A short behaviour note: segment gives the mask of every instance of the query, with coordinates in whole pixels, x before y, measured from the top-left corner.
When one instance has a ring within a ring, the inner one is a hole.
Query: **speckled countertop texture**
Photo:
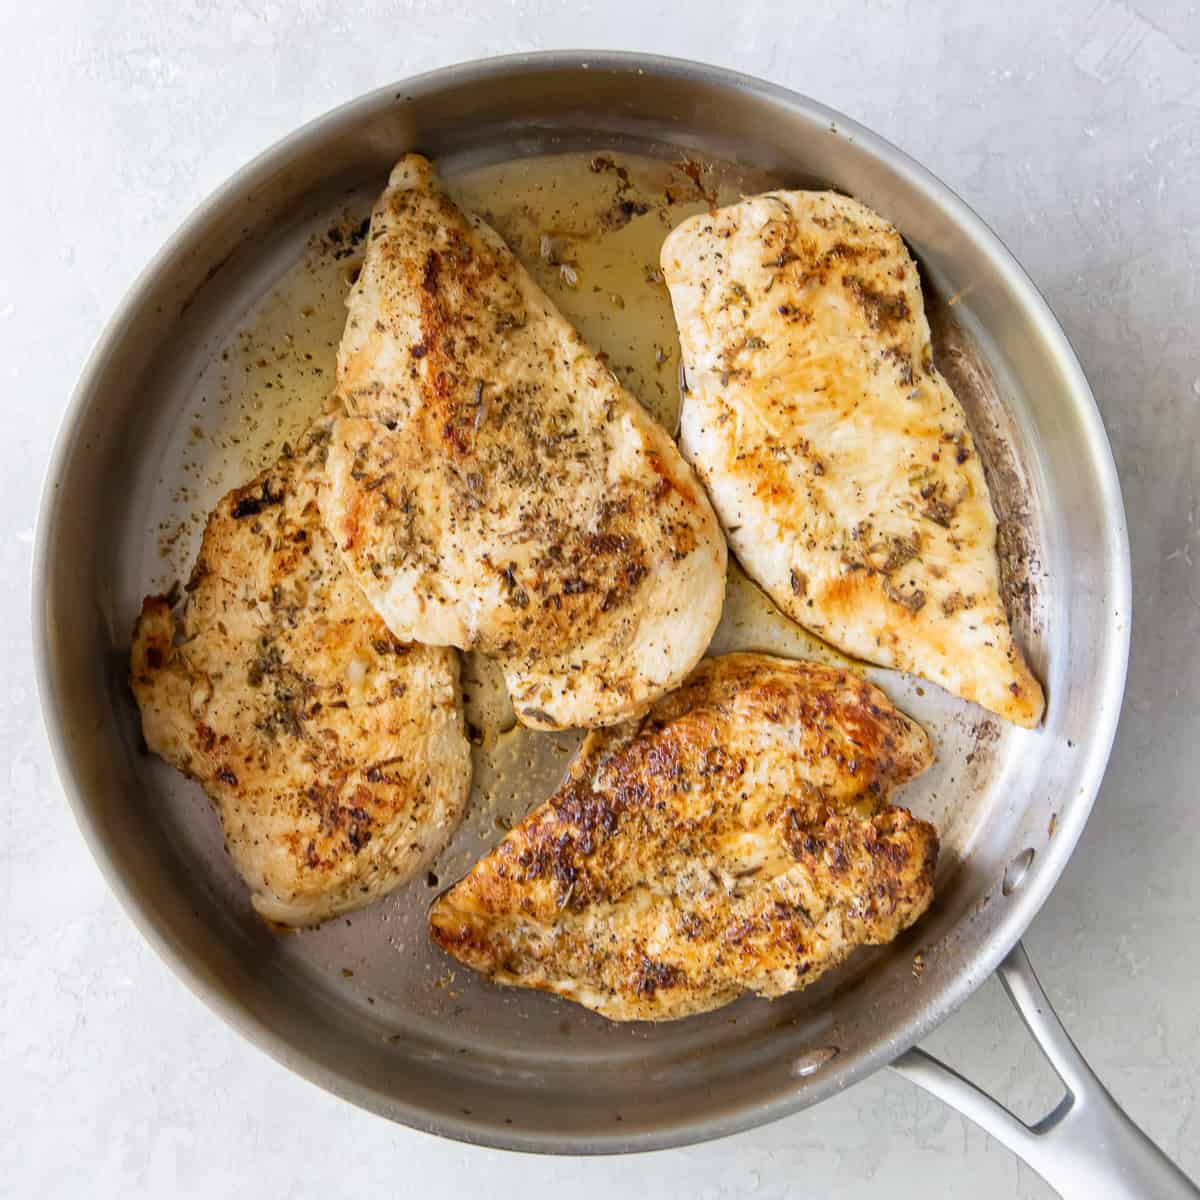
[[[1135,625],[1128,697],[1108,779],[1075,858],[1026,939],[1044,982],[1079,1045],[1122,1104],[1193,1174],[1200,1173],[1197,905],[1200,650],[1200,12],[1192,3],[1030,2],[693,3],[418,0],[66,0],[45,4],[0,4],[3,267],[0,271],[0,512],[3,798],[0,823],[0,1195],[17,1197],[368,1196],[610,1197],[632,1191],[654,1197],[1044,1197],[1051,1193],[1032,1173],[965,1120],[887,1072],[801,1116],[710,1146],[615,1160],[541,1160],[466,1148],[394,1127],[292,1077],[207,1012],[148,949],[104,886],[66,807],[45,744],[32,676],[27,584],[42,469],[69,392],[101,325],[151,254],[201,198],[247,159],[302,122],[366,90],[436,66],[491,53],[576,46],[660,51],[736,67],[807,93],[861,120],[923,161],[979,211],[1023,262],[1064,324],[1093,383],[1114,447],[1129,513],[1134,565]],[[1031,1115],[1055,1095],[1047,1071],[992,982],[931,1039],[931,1046]]]

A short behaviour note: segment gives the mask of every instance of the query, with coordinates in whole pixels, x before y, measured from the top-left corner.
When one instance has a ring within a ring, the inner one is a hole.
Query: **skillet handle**
[[[1029,1127],[998,1102],[941,1061],[917,1048],[905,1052],[892,1065],[900,1074],[962,1113],[1020,1157],[1066,1200],[1195,1200],[1200,1191],[1122,1111],[1081,1055],[1057,1017],[1039,983],[1023,946],[1019,942],[999,968],[999,976],[1012,1003],[1064,1086],[1067,1094],[1052,1112]]]

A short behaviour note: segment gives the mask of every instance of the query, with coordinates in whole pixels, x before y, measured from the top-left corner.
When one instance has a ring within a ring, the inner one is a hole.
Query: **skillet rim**
[[[817,1103],[892,1062],[955,1011],[997,967],[1036,916],[1069,860],[1099,792],[1119,721],[1131,635],[1131,570],[1125,513],[1115,463],[1095,399],[1072,347],[1042,295],[998,237],[958,195],[898,148],[843,114],[796,92],[738,72],[683,59],[629,52],[555,50],[479,59],[437,69],[374,90],[309,121],[258,155],[206,196],[135,279],[98,338],[60,422],[41,491],[31,581],[35,675],[43,719],[58,774],[84,839],[108,884],[143,937],[189,989],[243,1037],[310,1082],[378,1115],[461,1142],[535,1153],[600,1154],[655,1150],[694,1144],[754,1128]],[[54,637],[47,600],[51,559],[63,513],[61,479],[78,446],[82,419],[108,360],[175,267],[202,243],[206,228],[237,198],[266,184],[309,142],[323,141],[368,116],[390,108],[400,96],[430,95],[466,82],[565,69],[640,73],[739,91],[835,128],[914,187],[986,253],[1006,289],[1035,321],[1069,387],[1069,397],[1082,424],[1088,460],[1096,468],[1108,522],[1106,587],[1116,602],[1106,615],[1106,655],[1092,735],[1075,768],[1077,790],[1024,888],[1007,900],[1003,917],[989,939],[957,968],[953,981],[932,1000],[926,1000],[899,1034],[838,1057],[836,1067],[797,1083],[791,1092],[685,1123],[664,1122],[632,1133],[617,1129],[585,1135],[537,1132],[424,1110],[377,1089],[348,1081],[275,1032],[190,959],[114,862],[76,770],[57,701]]]

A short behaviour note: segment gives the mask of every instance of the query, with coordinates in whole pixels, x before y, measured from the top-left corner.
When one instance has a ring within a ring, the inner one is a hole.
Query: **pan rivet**
[[[1031,848],[1027,848],[1017,855],[1006,868],[1002,884],[1002,893],[1006,896],[1010,895],[1022,884],[1035,857],[1035,851]]]
[[[832,1059],[839,1053],[838,1048],[826,1046],[814,1049],[799,1056],[793,1064],[792,1074],[797,1077],[806,1077],[816,1072],[819,1068]]]

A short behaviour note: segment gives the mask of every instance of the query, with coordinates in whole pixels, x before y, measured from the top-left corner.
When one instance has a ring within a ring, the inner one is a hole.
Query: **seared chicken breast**
[[[727,548],[703,490],[673,443],[569,325],[495,232],[449,200],[426,159],[410,154],[400,161],[372,215],[366,257],[353,290],[338,362],[338,396],[351,416],[335,424],[321,509],[350,570],[396,637],[435,645],[475,648],[500,660],[520,720],[533,727],[599,726],[628,718],[681,681],[701,657],[718,622],[723,599]]]
[[[471,763],[459,696],[457,655],[451,650],[406,645],[395,638],[362,597],[320,521],[316,498],[329,436],[327,421],[313,427],[297,451],[221,501],[209,520],[178,624],[167,597],[147,597],[134,632],[129,675],[148,748],[202,784],[218,811],[231,859],[251,889],[254,908],[268,920],[286,925],[310,925],[370,902],[408,879],[442,849],[460,821],[470,786]]]
[[[1000,593],[995,519],[982,466],[961,406],[935,367],[917,269],[896,230],[862,203],[834,193],[774,192],[686,220],[667,237],[660,258],[678,323],[687,380],[680,445],[704,481],[736,557],[790,617],[855,657],[918,674],[1022,726],[1037,726],[1044,710],[1043,693],[1013,638]]]
[[[938,842],[933,826],[886,802],[892,789],[922,771],[932,759],[928,737],[877,689],[845,670],[749,654],[706,660],[679,691],[657,702],[640,721],[589,735],[562,786],[432,906],[431,933],[436,945],[499,983],[552,991],[616,1020],[666,1020],[714,1009],[748,990],[770,998],[805,987],[864,943],[886,943],[919,917],[931,901]]]

